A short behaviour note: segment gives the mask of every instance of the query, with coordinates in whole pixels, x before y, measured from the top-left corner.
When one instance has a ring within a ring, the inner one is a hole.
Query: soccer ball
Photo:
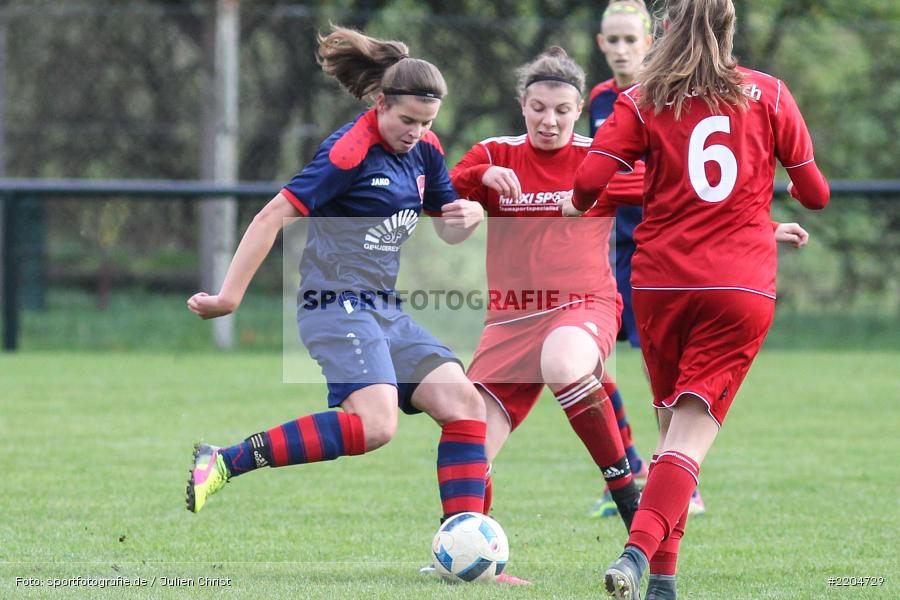
[[[432,550],[435,568],[444,579],[452,582],[493,581],[504,569],[509,557],[509,547],[506,535],[500,525],[490,517],[474,512],[464,512],[452,516],[442,524],[433,539]]]

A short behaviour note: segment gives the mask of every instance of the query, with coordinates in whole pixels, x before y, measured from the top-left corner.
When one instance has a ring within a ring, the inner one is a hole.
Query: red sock
[[[660,454],[651,471],[644,489],[639,509],[633,520],[627,545],[635,546],[648,557],[654,557],[662,541],[673,534],[682,514],[686,511],[691,495],[697,484],[699,475],[699,465],[691,458],[679,452],[669,451]]]
[[[603,387],[594,375],[589,375],[559,390],[555,395],[557,400],[565,411],[571,426],[590,453],[594,461],[600,468],[610,490],[622,489],[632,481],[632,475],[628,464],[614,411]]]
[[[485,479],[485,486],[484,503],[482,513],[486,515],[489,515],[492,502],[492,484],[491,465],[488,465],[487,473]]]
[[[685,532],[685,528],[689,513],[689,504],[684,510],[669,536],[661,542],[656,552],[649,561],[650,571],[651,574],[669,575],[674,576],[676,573],[678,554],[681,540]]]

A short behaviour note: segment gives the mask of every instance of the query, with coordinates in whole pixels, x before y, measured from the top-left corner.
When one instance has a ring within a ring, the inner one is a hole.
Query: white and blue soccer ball
[[[472,512],[464,512],[452,516],[442,524],[433,539],[432,550],[435,568],[444,579],[453,582],[493,581],[504,569],[509,557],[509,546],[507,536],[499,524],[493,519],[483,514]]]

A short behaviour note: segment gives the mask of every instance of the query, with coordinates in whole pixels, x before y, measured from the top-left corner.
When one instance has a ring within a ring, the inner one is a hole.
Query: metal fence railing
[[[79,205],[79,213],[84,213],[82,203],[114,200],[120,204],[149,203],[148,210],[158,212],[165,203],[180,202],[190,207],[201,198],[236,198],[245,209],[245,223],[255,211],[251,201],[263,202],[276,194],[280,186],[269,182],[245,182],[232,185],[218,185],[202,181],[87,180],[65,179],[0,179],[0,198],[2,202],[2,262],[3,348],[10,351],[19,347],[23,291],[30,283],[29,260],[46,261],[48,253],[54,255],[48,260],[62,262],[62,250],[48,247],[45,241],[34,248],[35,240],[44,240],[47,236],[45,229],[50,227],[53,240],[65,239],[67,235],[84,237],[84,232],[65,215],[58,222],[48,225],[42,217],[38,226],[23,226],[23,214],[27,208],[40,214],[58,212],[53,207],[72,201]],[[895,200],[900,196],[900,180],[881,180],[859,181],[836,180],[830,182],[833,196],[841,203],[880,198],[890,198],[891,221],[879,226],[890,233],[890,240],[881,236],[879,247],[870,248],[866,230],[856,225],[862,238],[848,244],[844,237],[834,236],[831,250],[838,256],[862,250],[870,253],[872,262],[879,263],[879,256],[892,256],[896,251],[900,206]],[[190,209],[173,213],[165,231],[157,229],[144,233],[144,247],[130,250],[135,254],[146,254],[150,246],[160,246],[160,241],[177,229],[189,232],[196,228],[196,219]],[[125,225],[125,234],[118,237],[124,250],[128,238],[138,238],[139,225]],[[196,285],[193,275],[194,271],[189,270],[186,283],[168,282],[179,290]],[[77,248],[68,251],[76,256],[67,265],[78,264],[87,253]],[[187,241],[182,243],[182,253],[192,252],[193,239],[188,235]],[[775,194],[783,196],[786,192],[784,184],[777,184]],[[839,213],[844,207],[831,206],[826,213]],[[66,281],[56,284],[71,283],[73,278],[70,272]],[[174,278],[163,273],[157,279]],[[880,278],[891,278],[890,272]],[[842,280],[832,285],[845,285]]]

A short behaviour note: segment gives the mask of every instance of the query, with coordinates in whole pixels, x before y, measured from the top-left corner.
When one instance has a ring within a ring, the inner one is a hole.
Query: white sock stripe
[[[566,400],[558,399],[559,403],[564,409],[570,407],[583,399],[598,389],[601,385],[598,381],[596,384],[591,386],[586,389],[582,389],[580,393],[573,397],[567,394],[570,397]]]
[[[660,459],[665,456],[671,456],[677,460],[673,465],[683,469],[689,473],[694,480],[695,484],[699,485],[699,469],[694,461],[685,455],[675,452],[665,452],[660,455]]]
[[[592,375],[579,384],[575,384],[575,387],[557,396],[556,398],[561,404],[568,401],[572,396],[581,394],[581,392],[587,388],[591,388],[592,392],[598,386],[602,386],[597,378]]]
[[[699,465],[692,458],[687,455],[677,451],[666,451],[659,455],[661,456],[671,456],[678,459],[691,466],[692,470],[699,472]]]

